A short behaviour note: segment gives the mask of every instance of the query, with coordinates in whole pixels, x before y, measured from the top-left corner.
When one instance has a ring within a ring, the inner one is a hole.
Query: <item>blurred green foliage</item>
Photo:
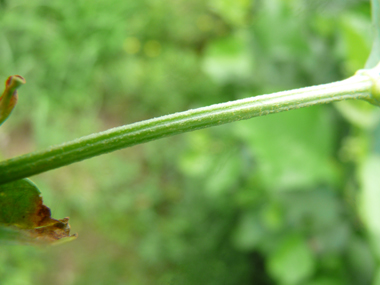
[[[378,284],[380,277],[378,262],[380,255],[380,195],[378,190],[380,183],[380,111],[366,103],[344,102],[338,104],[312,107],[194,132],[130,148],[33,177],[43,193],[45,204],[51,207],[55,219],[70,215],[73,231],[80,234],[76,241],[59,247],[33,248],[2,244],[0,252],[0,283],[5,285],[30,284],[302,284],[318,285],[339,284]],[[109,0],[87,1],[1,0],[0,5],[0,82],[12,73],[26,77],[27,84],[20,94],[19,104],[0,132],[0,158],[6,158],[119,125],[187,109],[282,90],[330,82],[347,77],[364,66],[372,45],[369,1],[356,0],[259,0],[125,1]]]

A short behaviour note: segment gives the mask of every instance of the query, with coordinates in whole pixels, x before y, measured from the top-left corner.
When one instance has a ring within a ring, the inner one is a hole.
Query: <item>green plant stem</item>
[[[70,142],[48,148],[47,150],[38,151],[0,162],[0,184],[5,183],[44,172],[76,162],[116,150],[174,135],[227,123],[294,109],[349,99],[360,99],[374,102],[372,93],[374,82],[368,75],[358,74],[345,80],[333,83],[309,87],[248,98],[191,110],[148,120],[112,129],[80,138]]]

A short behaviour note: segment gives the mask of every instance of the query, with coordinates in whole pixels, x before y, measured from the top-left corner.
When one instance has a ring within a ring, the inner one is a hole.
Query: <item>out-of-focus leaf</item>
[[[380,124],[377,124],[375,128],[373,130],[373,151],[378,155],[380,155]]]
[[[376,285],[380,285],[380,268],[378,268],[376,273],[372,284]]]
[[[352,281],[356,280],[357,284],[371,284],[376,267],[376,260],[374,255],[372,254],[371,249],[367,243],[362,239],[357,238],[353,238],[350,243],[348,250],[348,262],[350,263],[353,273],[353,280]]]
[[[229,190],[233,189],[233,185],[237,182],[239,177],[239,173],[241,173],[242,169],[240,159],[236,155],[232,157],[227,152],[227,155],[222,155],[220,158],[219,166],[209,175],[208,180],[205,185],[207,190],[210,195],[218,195]]]
[[[260,223],[257,211],[256,211],[246,213],[241,217],[233,236],[234,245],[238,248],[242,250],[250,250],[255,249],[260,241],[265,237],[266,231],[262,224]]]
[[[370,233],[372,240],[377,251],[377,255],[380,256],[380,206],[380,193],[379,189],[380,181],[380,155],[373,155],[363,162],[359,173],[359,177],[361,184],[361,197],[360,212],[363,220],[366,225],[368,230]]]
[[[371,52],[369,57],[366,63],[365,67],[368,68],[372,68],[376,66],[376,65],[380,60],[380,35],[376,35],[376,36],[373,43]]]
[[[351,123],[359,127],[367,129],[374,127],[378,123],[380,116],[379,108],[365,102],[361,101],[342,101],[334,104],[334,105],[344,118]]]
[[[226,0],[222,1],[214,0],[209,1],[211,7],[225,20],[230,23],[237,26],[242,25],[247,21],[248,12],[250,7],[254,1],[246,0]]]
[[[190,133],[187,135],[189,139],[190,143],[190,150],[179,158],[179,168],[185,173],[190,176],[197,177],[202,177],[209,172],[213,165],[213,156],[208,151],[212,146],[212,140],[207,130],[203,130],[196,132]]]
[[[315,267],[315,259],[310,249],[305,241],[301,238],[297,236],[292,236],[284,241],[271,257],[269,257],[268,264],[268,269],[274,278],[281,284],[299,284],[300,282],[304,281],[314,273]]]
[[[363,68],[370,53],[371,42],[370,39],[370,35],[368,31],[370,24],[366,19],[356,16],[347,16],[343,18],[341,24],[347,62],[347,66],[346,66],[349,75],[353,74],[357,70]]]
[[[310,191],[302,191],[287,193],[285,193],[281,199],[282,206],[287,210],[284,216],[289,226],[299,228],[305,226],[314,231],[325,231],[329,228],[334,228],[339,223],[343,209],[337,196],[329,189],[324,190]]]
[[[380,0],[371,0],[372,10],[372,20],[374,31],[374,39],[371,52],[370,55],[367,60],[365,68],[372,68],[376,66],[379,62],[380,60]]]
[[[337,278],[324,276],[322,276],[318,278],[317,279],[307,283],[304,284],[306,285],[341,285],[345,284],[345,282]]]
[[[241,32],[240,34],[231,36],[214,42],[209,44],[203,63],[203,69],[208,74],[216,81],[220,83],[227,83],[247,78],[252,75],[252,69],[253,59],[247,47],[247,35]]]
[[[237,123],[234,129],[236,136],[242,139],[249,147],[257,163],[257,172],[261,177],[264,184],[268,189],[276,190],[299,189],[304,189],[314,184],[323,182],[334,183],[337,177],[337,170],[333,165],[331,156],[333,143],[333,132],[334,128],[330,121],[328,112],[322,107],[313,107],[308,109],[302,109],[263,117],[259,117],[253,120]]]
[[[0,240],[4,236],[16,236],[16,241],[39,244],[50,243],[55,243],[59,241],[70,240],[76,238],[76,235],[70,235],[70,227],[68,223],[68,218],[58,220],[51,218],[50,209],[42,203],[42,198],[38,189],[29,179],[23,179],[11,183],[0,185],[0,226],[2,230],[0,233]]]

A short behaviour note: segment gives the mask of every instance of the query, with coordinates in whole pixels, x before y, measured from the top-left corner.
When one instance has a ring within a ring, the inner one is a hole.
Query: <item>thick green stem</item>
[[[37,174],[112,151],[170,136],[182,133],[250,118],[320,104],[349,99],[360,99],[374,102],[373,92],[374,80],[365,73],[359,73],[354,76],[345,80],[328,84],[309,87],[260,96],[219,104],[165,116],[111,129],[103,132],[83,137],[74,141],[51,147],[47,150],[39,151],[13,158],[0,163],[0,184]]]

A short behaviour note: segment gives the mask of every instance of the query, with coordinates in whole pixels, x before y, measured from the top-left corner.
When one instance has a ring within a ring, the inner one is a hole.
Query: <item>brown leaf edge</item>
[[[50,225],[29,229],[20,228],[16,226],[9,226],[3,227],[9,230],[12,237],[11,242],[28,245],[56,245],[68,242],[73,240],[77,238],[78,234],[70,234],[70,226],[68,222],[70,218],[66,217],[66,218],[58,220],[54,223]]]
[[[51,212],[50,208],[43,204],[42,198],[40,195],[36,209],[31,218],[35,227],[31,229],[25,229],[29,236],[31,238],[37,242],[35,243],[42,243],[55,244],[73,240],[73,239],[77,238],[77,234],[70,235],[69,217],[57,220],[51,217]]]
[[[71,241],[77,238],[78,234],[70,234],[69,217],[61,219],[53,219],[51,216],[51,212],[50,208],[43,204],[41,195],[36,208],[36,210],[31,217],[31,219],[36,227],[24,229],[20,229],[23,233],[26,243],[39,244],[59,244]]]
[[[57,220],[50,219],[55,222],[49,225],[26,230],[25,232],[32,241],[36,244],[61,244],[76,239],[78,235],[76,234],[70,234],[69,217]]]
[[[9,234],[14,237],[10,239],[18,243],[38,245],[48,245],[59,244],[71,241],[77,238],[78,234],[70,234],[69,217],[57,220],[51,217],[51,212],[50,208],[43,204],[43,200],[40,192],[35,184],[27,178],[13,183],[23,183],[30,187],[33,187],[36,191],[37,196],[35,202],[32,213],[28,211],[24,213],[26,219],[12,224],[6,223],[7,224],[0,223],[0,227],[9,231]]]

